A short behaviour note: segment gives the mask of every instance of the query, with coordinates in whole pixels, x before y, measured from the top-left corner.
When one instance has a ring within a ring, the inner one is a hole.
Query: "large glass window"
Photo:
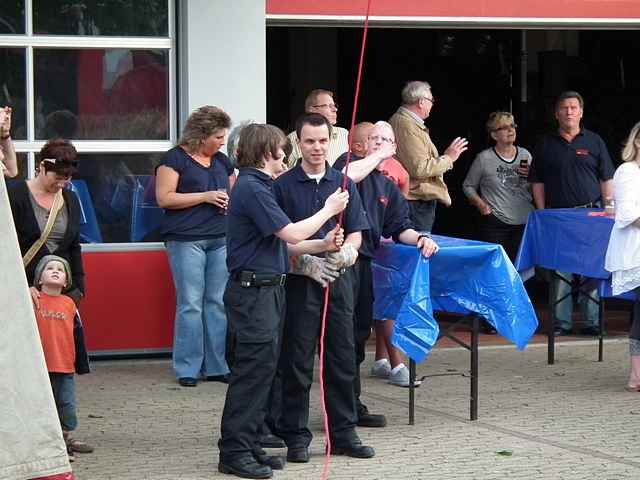
[[[49,49],[45,50],[35,49],[35,76],[36,139],[46,139],[55,136],[78,139],[143,139],[147,140],[168,139],[168,52],[161,50],[140,50],[118,49],[103,50],[91,49],[81,50]]]
[[[24,10],[25,4],[24,0],[3,0],[0,9],[0,35],[13,34],[25,34],[25,15]]]
[[[109,36],[168,36],[168,2],[164,0],[85,0],[81,2],[73,0],[33,0],[34,33],[38,34],[73,35],[94,36],[98,35]]]
[[[159,240],[158,229],[163,213],[155,201],[155,167],[164,153],[172,147],[176,139],[176,113],[174,0],[0,0],[0,106],[12,106],[12,136],[18,156],[18,178],[33,178],[39,151],[44,141],[56,137],[71,139],[79,154],[79,171],[70,186],[80,199],[82,207],[81,238],[82,243],[142,242]]]
[[[160,161],[163,153],[147,154],[126,154],[82,154],[79,158],[79,174],[72,179],[73,190],[78,194],[84,213],[81,228],[84,243],[160,241],[158,228],[164,212],[157,204],[155,198],[155,168]]]
[[[24,48],[4,48],[0,47],[0,107],[7,106],[12,106],[12,135],[14,139],[27,139],[26,124],[26,61],[25,57],[26,51]]]
[[[28,155],[25,153],[17,153],[18,175],[14,178],[20,179],[24,179],[28,178]]]

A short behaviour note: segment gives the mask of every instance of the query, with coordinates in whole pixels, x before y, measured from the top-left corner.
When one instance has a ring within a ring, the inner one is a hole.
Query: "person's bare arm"
[[[357,251],[360,247],[362,242],[362,235],[360,231],[356,231],[358,232],[353,232],[349,234],[345,237],[344,244],[352,244],[356,249]]]
[[[428,258],[437,252],[439,248],[435,241],[433,241],[430,237],[420,233],[412,229],[408,229],[403,231],[402,231],[398,237],[401,243],[411,245],[416,245],[419,250],[421,251],[422,255]]]
[[[0,138],[0,148],[2,149],[3,157],[3,162],[5,166],[6,170],[4,171],[4,175],[11,178],[15,177],[19,173],[17,162],[17,157],[13,143],[10,137],[4,139]]]
[[[287,244],[288,252],[289,256],[296,256],[304,254],[316,254],[326,252],[338,251],[344,242],[344,230],[337,227],[327,233],[323,239],[305,240],[296,244]]]
[[[11,117],[12,111],[11,107],[7,106],[0,108],[0,148],[2,151],[3,156],[2,161],[4,163],[6,170],[4,171],[4,175],[11,178],[15,177],[18,173],[17,157],[13,143],[10,136],[11,126]]]
[[[289,244],[295,245],[310,237],[316,232],[332,217],[336,215],[346,208],[349,198],[349,192],[339,189],[328,197],[322,209],[312,216],[298,222],[288,224],[279,231],[275,232],[275,235]]]
[[[533,199],[534,201],[534,205],[536,209],[545,209],[545,188],[544,183],[534,182],[536,183],[531,183]]]
[[[347,174],[350,179],[357,183],[361,181],[383,161],[396,154],[396,148],[394,144],[385,143],[379,150],[364,158],[355,162],[350,162]],[[346,166],[342,171],[343,175],[345,172]]]
[[[221,191],[212,191],[189,193],[180,193],[176,192],[179,178],[179,174],[171,168],[163,165],[157,168],[156,185],[156,199],[159,206],[166,209],[182,209],[192,207],[204,203],[209,203],[221,208],[226,208],[228,201],[228,193]]]
[[[601,193],[601,197],[604,207],[604,201],[605,203],[606,199],[613,198],[614,193],[613,186],[613,180],[609,180],[601,181],[600,184]]]

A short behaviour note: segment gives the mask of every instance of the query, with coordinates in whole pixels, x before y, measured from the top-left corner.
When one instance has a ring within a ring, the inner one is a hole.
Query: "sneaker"
[[[85,442],[77,440],[69,436],[66,439],[67,448],[69,452],[82,453],[91,453],[95,450],[93,447]]]
[[[385,358],[386,359],[376,360],[371,369],[371,376],[381,378],[389,378],[391,371],[391,366],[389,360]]]
[[[405,387],[410,387],[410,374],[409,370],[405,365],[401,365],[401,367],[395,372],[392,370],[389,376],[389,383],[396,386]],[[414,387],[419,387],[422,381],[416,380],[414,383]]]

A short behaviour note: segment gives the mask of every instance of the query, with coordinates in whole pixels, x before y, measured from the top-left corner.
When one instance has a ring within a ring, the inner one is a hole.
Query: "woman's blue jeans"
[[[169,241],[165,243],[176,292],[176,309],[173,350],[173,365],[177,378],[225,375],[230,372],[225,357],[227,322],[223,301],[223,296],[228,277],[226,265],[226,249],[225,238],[218,238],[187,242]]]

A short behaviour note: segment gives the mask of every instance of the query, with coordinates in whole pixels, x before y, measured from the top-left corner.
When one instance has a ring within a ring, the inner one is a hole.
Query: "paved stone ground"
[[[469,379],[458,376],[431,376],[417,391],[416,425],[408,426],[408,391],[364,375],[363,398],[372,411],[386,413],[390,425],[383,429],[358,429],[363,440],[376,448],[377,456],[369,461],[332,456],[329,479],[571,479],[611,480],[640,478],[640,395],[624,391],[627,369],[627,341],[613,338],[605,343],[605,362],[596,362],[596,344],[592,341],[565,342],[557,345],[556,366],[546,366],[546,345],[533,345],[523,352],[502,345],[480,348],[480,420],[468,422]],[[188,479],[234,478],[217,473],[217,439],[226,386],[218,383],[201,383],[196,389],[185,389],[176,385],[168,360],[125,360],[94,363],[95,373],[77,378],[80,426],[76,436],[97,446],[94,454],[78,455],[73,467],[78,480],[129,479]],[[316,437],[312,445],[312,458],[310,464],[291,464],[273,476],[277,479],[320,479],[323,447],[317,385],[313,389],[311,421]],[[419,375],[468,370],[469,356],[465,350],[437,348],[418,370]],[[368,373],[371,357],[363,370]]]

